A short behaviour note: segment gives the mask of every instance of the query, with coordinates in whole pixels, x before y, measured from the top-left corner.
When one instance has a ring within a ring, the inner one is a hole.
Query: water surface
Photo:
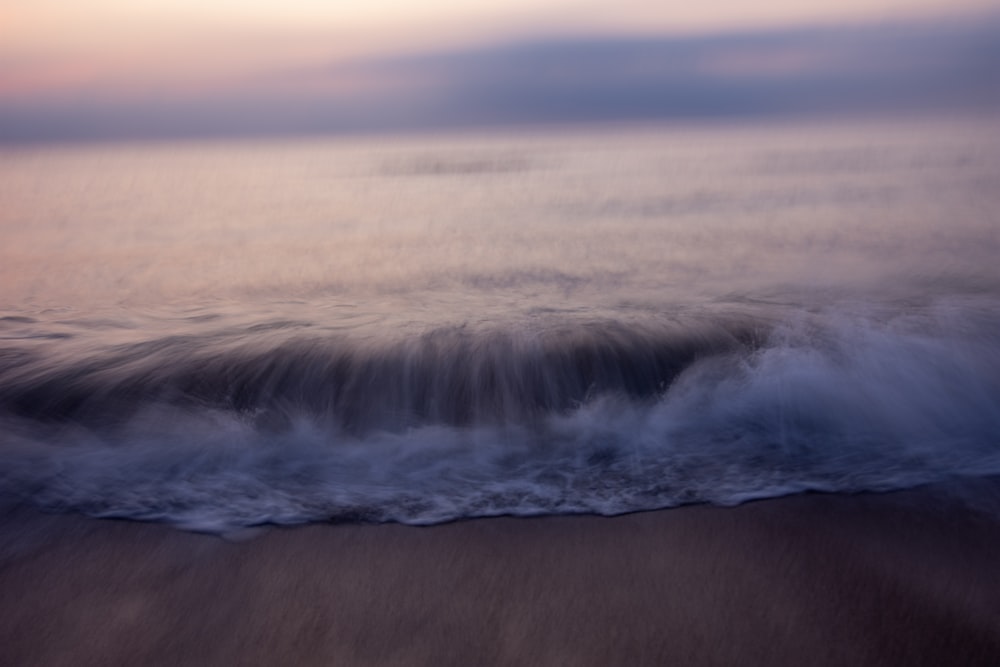
[[[609,514],[695,502],[731,503],[803,490],[852,491],[900,488],[947,478],[1000,473],[1000,130],[994,121],[956,119],[889,123],[621,128],[411,137],[86,145],[3,149],[0,164],[0,480],[8,494],[44,507],[176,523],[205,531],[269,522],[364,520],[427,523],[479,515],[593,512]]]

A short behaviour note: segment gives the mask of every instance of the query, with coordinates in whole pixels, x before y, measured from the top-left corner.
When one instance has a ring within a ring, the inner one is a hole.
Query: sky
[[[507,0],[500,2],[445,0],[282,0],[0,0],[0,142],[367,131],[464,126],[815,114],[868,113],[949,109],[988,111],[999,109],[1000,15],[993,0],[845,0],[821,5],[790,0],[717,0],[713,2],[651,3],[646,0]]]

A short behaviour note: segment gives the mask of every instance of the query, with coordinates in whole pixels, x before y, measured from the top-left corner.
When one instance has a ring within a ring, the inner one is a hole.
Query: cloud
[[[372,65],[376,70],[409,71],[435,82],[436,111],[444,116],[487,122],[515,122],[735,116],[946,108],[970,108],[997,103],[1000,94],[994,75],[1000,68],[1000,25],[995,23],[971,25],[808,29],[667,39],[582,39],[506,45],[491,49],[389,61]]]
[[[788,29],[702,36],[625,38],[599,36],[514,42],[443,52],[418,53],[265,72],[217,89],[165,93],[105,90],[8,99],[0,111],[0,141],[373,131],[461,126],[707,118],[743,118],[795,115],[825,115],[947,110],[1000,110],[1000,87],[995,84],[1000,67],[1000,19],[973,22]]]

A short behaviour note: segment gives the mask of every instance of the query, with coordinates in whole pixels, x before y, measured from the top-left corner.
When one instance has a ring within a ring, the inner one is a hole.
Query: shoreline
[[[610,517],[576,516],[471,519],[428,527],[340,524],[266,528],[237,542],[157,524],[45,513],[25,507],[8,508],[0,519],[0,665],[238,664],[439,665],[539,664],[606,665],[919,665],[1000,663],[1000,517],[970,511],[947,492],[927,487],[901,492],[850,495],[804,494],[723,507],[698,505]]]

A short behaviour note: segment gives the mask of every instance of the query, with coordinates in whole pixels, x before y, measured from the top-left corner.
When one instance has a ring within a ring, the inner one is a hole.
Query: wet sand
[[[185,532],[163,525],[46,514],[23,508],[7,509],[0,522],[0,665],[1000,665],[1000,522],[924,491],[850,496],[807,495],[751,503],[735,508],[692,507],[614,517],[485,518],[432,527],[327,525],[266,529],[239,542]]]

